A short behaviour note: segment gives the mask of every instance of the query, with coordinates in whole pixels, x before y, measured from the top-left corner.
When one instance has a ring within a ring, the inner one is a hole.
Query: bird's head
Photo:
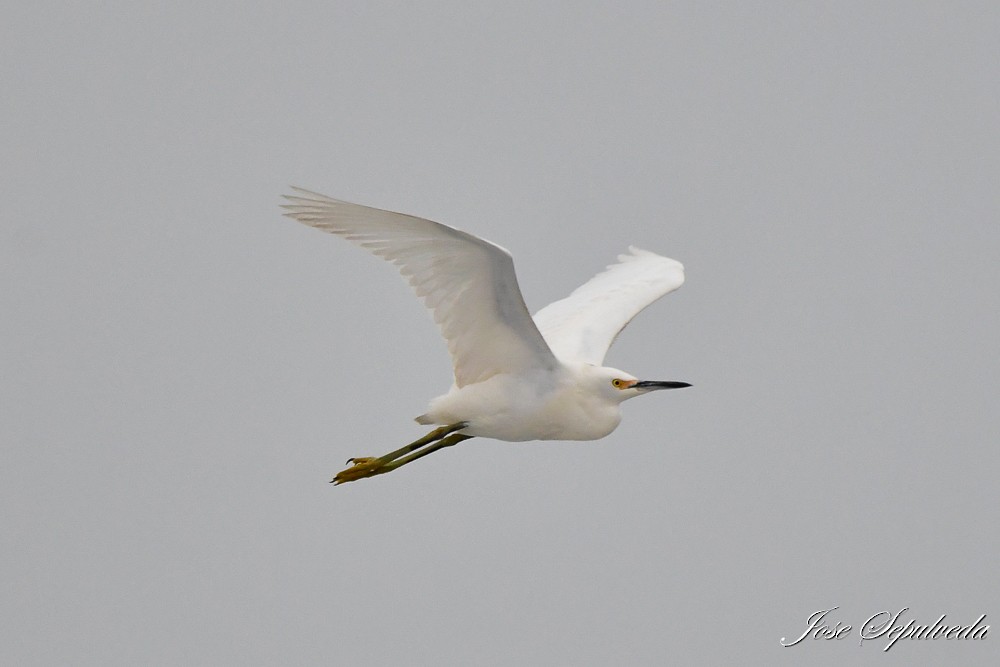
[[[620,403],[628,399],[657,390],[690,387],[690,383],[675,381],[661,381],[641,380],[624,371],[609,367],[592,367],[591,380],[596,386],[599,392],[613,401]]]

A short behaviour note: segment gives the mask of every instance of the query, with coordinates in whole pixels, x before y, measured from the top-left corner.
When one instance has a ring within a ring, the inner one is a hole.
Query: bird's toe
[[[347,464],[360,465],[370,465],[374,462],[377,461],[377,457],[355,457],[349,458],[346,462]]]
[[[353,464],[348,468],[336,474],[330,482],[336,485],[369,477],[385,472],[383,463],[378,457],[356,457],[348,460],[348,464]]]

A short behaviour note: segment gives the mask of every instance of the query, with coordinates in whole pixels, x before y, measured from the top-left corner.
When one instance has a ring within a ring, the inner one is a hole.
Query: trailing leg
[[[458,423],[439,427],[421,438],[401,448],[380,457],[357,457],[349,459],[348,463],[354,465],[337,474],[330,483],[339,484],[388,472],[416,458],[412,453],[419,449],[448,438],[451,433],[453,438],[457,435],[460,439],[443,446],[449,445],[472,436],[460,436],[454,432],[466,427],[468,423],[463,421]],[[400,461],[396,461],[401,457],[407,457]],[[441,448],[435,446],[431,451]]]

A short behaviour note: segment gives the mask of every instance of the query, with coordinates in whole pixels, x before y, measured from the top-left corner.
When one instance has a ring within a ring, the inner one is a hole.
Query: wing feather
[[[611,265],[563,299],[552,303],[535,314],[534,321],[554,354],[563,361],[580,361],[601,366],[607,352],[617,336],[636,315],[656,300],[681,286],[684,281],[684,269],[681,262],[630,246],[629,253],[618,256],[619,262]]]
[[[432,314],[447,343],[452,359],[456,385],[460,387],[481,381],[500,373],[518,373],[534,368],[554,368],[558,363],[533,321],[524,303],[517,281],[511,256],[506,250],[490,242],[449,226],[412,216],[340,201],[299,188],[293,188],[297,195],[286,195],[286,215],[312,227],[340,236],[393,263]]]

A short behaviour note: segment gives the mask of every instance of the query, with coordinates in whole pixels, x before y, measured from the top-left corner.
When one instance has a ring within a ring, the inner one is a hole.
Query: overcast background
[[[0,250],[2,465],[0,469],[0,662],[10,665],[326,665],[996,664],[1000,628],[983,641],[858,642],[857,627],[884,609],[924,623],[1000,619],[998,452],[1000,377],[1000,13],[995,2],[665,3],[151,3],[20,2],[7,7],[0,35],[3,98]],[[338,239],[279,217],[279,196],[290,184],[459,226],[511,249],[531,311],[565,295],[633,243],[684,262],[689,282],[632,322],[607,360],[643,378],[687,380],[695,387],[630,401],[621,428],[601,442],[511,444],[477,439],[382,477],[336,488],[327,482],[349,456],[385,453],[425,432],[410,420],[451,383],[449,358],[432,321],[389,266]],[[779,645],[802,632],[810,613],[839,605],[831,620],[854,625],[849,640]]]

